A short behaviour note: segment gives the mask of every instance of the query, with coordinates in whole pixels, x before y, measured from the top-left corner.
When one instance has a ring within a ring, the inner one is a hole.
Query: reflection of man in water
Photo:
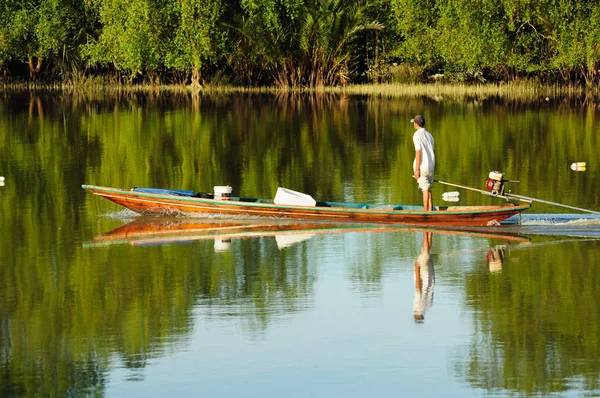
[[[435,279],[433,259],[430,254],[430,250],[432,242],[432,232],[423,232],[423,242],[421,251],[416,260],[414,265],[415,293],[413,302],[414,316],[414,321],[420,323],[424,321],[424,314],[425,310],[431,307],[433,301],[434,285]]]

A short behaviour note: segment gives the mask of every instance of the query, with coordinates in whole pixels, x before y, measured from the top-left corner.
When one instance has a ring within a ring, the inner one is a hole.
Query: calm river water
[[[107,99],[91,99],[59,93],[2,93],[0,101],[0,194],[0,396],[176,396],[237,397],[546,396],[600,396],[600,217],[536,202],[521,223],[475,232],[410,228],[315,227],[194,219],[143,218],[83,191],[82,183],[127,188],[138,186],[211,191],[214,185],[232,185],[234,195],[273,197],[278,186],[305,192],[320,200],[419,204],[421,198],[411,173],[413,156],[411,116],[423,114],[436,141],[437,179],[481,189],[490,170],[504,171],[512,192],[600,212],[599,113],[594,103],[558,100],[523,103],[493,99],[450,100],[442,99],[280,95],[129,95]],[[499,203],[499,199],[460,189],[460,205]],[[433,189],[434,204],[441,204],[442,192],[456,190],[436,184]],[[570,164],[587,161],[586,171],[571,171]]]

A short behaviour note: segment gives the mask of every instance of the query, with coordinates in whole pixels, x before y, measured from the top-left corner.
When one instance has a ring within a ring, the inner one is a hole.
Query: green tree
[[[222,12],[221,0],[181,0],[173,2],[172,7],[175,24],[175,36],[169,43],[165,61],[166,66],[178,71],[183,71],[186,75],[191,73],[192,84],[197,85],[201,83],[201,70],[206,62],[216,63],[217,52],[214,44],[217,33],[216,25]]]
[[[349,64],[354,54],[350,52],[349,44],[361,32],[367,30],[380,30],[384,27],[376,22],[366,22],[364,16],[365,3],[343,0],[314,0],[303,3],[293,3],[287,7],[280,7],[281,12],[269,2],[265,2],[266,7],[257,9],[255,3],[242,3],[248,18],[241,27],[237,28],[245,40],[240,40],[242,51],[256,51],[260,60],[271,73],[273,81],[280,86],[314,86],[345,84],[349,82]]]
[[[58,73],[63,74],[76,64],[78,59],[77,46],[83,38],[84,25],[84,6],[83,1],[51,0],[23,1],[13,1],[3,0],[0,4],[0,63],[14,60],[27,63],[30,78],[37,78],[45,64],[48,71],[55,67]]]
[[[349,51],[348,43],[360,32],[366,30],[382,30],[383,26],[377,22],[368,22],[364,20],[364,11],[365,7],[363,2],[335,0],[316,1],[308,7],[299,37],[301,60],[306,70],[305,79],[309,86],[344,84],[350,81],[348,65],[352,55]]]
[[[397,26],[400,35],[403,41],[398,50],[398,54],[402,56],[402,60],[425,67],[433,67],[441,62],[441,58],[436,50],[435,43],[437,34],[436,29],[439,18],[439,13],[436,0],[391,0],[390,3],[392,9],[397,18]]]
[[[550,62],[550,66],[557,70],[565,81],[571,83],[581,78],[589,87],[598,81],[598,65],[600,58],[598,47],[600,40],[600,26],[597,21],[600,14],[600,4],[592,1],[567,1],[561,5],[560,14],[554,14],[554,18],[551,22],[554,29],[551,36],[553,47],[553,56]]]
[[[509,45],[509,41],[503,20],[504,15],[502,7],[495,0],[481,0],[472,2],[464,2],[442,1],[438,2],[440,17],[438,21],[434,42],[436,51],[444,63],[446,72],[462,73],[467,78],[481,80],[485,69],[497,69],[505,60]]]
[[[99,13],[99,20],[102,26],[99,37],[90,39],[89,43],[85,44],[82,49],[83,53],[92,64],[99,64],[105,66],[111,66],[128,76],[130,82],[139,74],[158,71],[162,67],[166,43],[171,32],[168,28],[172,23],[169,11],[172,4],[167,0],[152,1],[148,0],[100,0],[95,4]]]

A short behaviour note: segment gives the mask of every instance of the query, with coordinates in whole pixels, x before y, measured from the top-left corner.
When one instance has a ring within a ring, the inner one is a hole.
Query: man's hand
[[[420,150],[416,150],[415,155],[414,172],[413,176],[416,180],[420,178],[420,172],[422,157],[422,151]]]

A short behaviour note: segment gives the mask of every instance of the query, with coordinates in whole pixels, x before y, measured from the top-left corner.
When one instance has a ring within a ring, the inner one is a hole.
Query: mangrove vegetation
[[[590,88],[595,86],[599,78],[600,3],[590,0],[293,0],[0,0],[0,79],[3,83],[56,84],[69,86],[96,85],[150,85],[276,87],[285,88],[335,86],[366,83],[408,83],[437,81],[457,83],[511,82],[524,80]]]

